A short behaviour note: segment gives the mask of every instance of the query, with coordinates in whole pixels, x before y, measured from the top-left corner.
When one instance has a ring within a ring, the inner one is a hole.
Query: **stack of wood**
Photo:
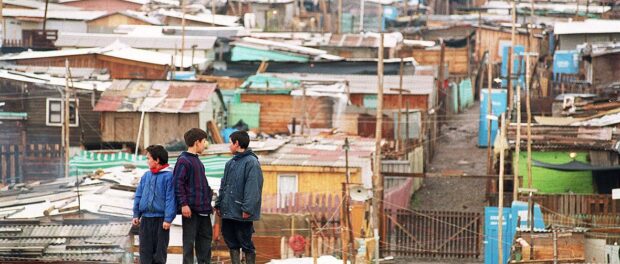
[[[589,127],[567,126],[531,126],[532,144],[533,149],[563,149],[567,148],[576,149],[599,150],[614,150],[616,144],[620,138],[620,133],[608,127]],[[516,125],[511,125],[508,128],[507,136],[510,145],[513,150],[516,144],[516,133],[517,129]],[[524,151],[527,146],[527,130],[526,126],[521,126],[521,147]]]

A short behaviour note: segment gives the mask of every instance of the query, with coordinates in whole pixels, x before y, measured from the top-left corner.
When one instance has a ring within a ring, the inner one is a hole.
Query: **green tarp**
[[[126,164],[132,164],[141,169],[147,169],[146,156],[142,155],[138,155],[137,157],[133,154],[121,152],[117,153],[109,154],[96,153],[91,151],[82,151],[79,155],[72,157],[70,161],[70,174],[74,176],[91,173],[98,169],[105,169],[122,166]],[[223,176],[225,163],[231,158],[227,156],[204,156],[200,158],[205,166],[205,173],[207,177],[222,178]],[[169,158],[169,163],[172,167],[176,162],[177,158]]]
[[[587,194],[594,193],[594,185],[591,171],[562,171],[558,170],[534,166],[532,168],[532,187],[538,189],[539,193],[545,193],[549,194],[558,193],[565,193],[569,192]],[[573,161],[568,152],[555,151],[545,152],[538,152],[532,152],[532,159],[536,161],[543,162],[547,164],[565,164]],[[516,161],[516,155],[513,155],[513,171],[515,166],[519,166],[519,175],[523,177],[523,181],[522,186],[528,186],[527,171],[527,153],[521,150],[520,155],[520,159],[518,163]],[[587,162],[588,152],[578,152],[574,160],[582,162]]]
[[[289,62],[300,62],[305,63],[309,61],[309,58],[305,56],[294,55],[294,54],[282,52],[258,49],[240,46],[236,46],[232,48],[231,55],[231,61],[235,62],[238,61],[266,61]]]

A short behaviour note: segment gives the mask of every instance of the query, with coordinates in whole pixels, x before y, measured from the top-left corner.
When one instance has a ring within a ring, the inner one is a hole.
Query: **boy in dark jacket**
[[[222,219],[222,234],[230,252],[232,264],[240,264],[240,249],[244,252],[246,260],[246,264],[254,264],[256,256],[254,245],[252,241],[253,225],[253,221],[258,221],[260,218],[263,177],[261,168],[256,155],[248,148],[250,140],[246,131],[237,131],[230,135],[230,151],[235,155],[232,159],[226,163],[218,197],[215,204],[216,211]]]
[[[183,233],[183,264],[194,264],[194,249],[199,264],[210,263],[211,256],[212,226],[210,215],[213,211],[211,206],[212,196],[212,191],[206,179],[204,164],[200,161],[199,156],[207,146],[207,133],[199,128],[193,128],[185,133],[184,137],[188,150],[182,153],[179,157],[174,169],[174,179],[176,196],[179,208],[181,208]]]
[[[139,245],[140,263],[145,264],[165,264],[167,257],[167,251],[169,240],[169,230],[172,222],[176,215],[176,205],[173,184],[172,185],[173,176],[172,171],[168,166],[168,153],[162,146],[158,145],[147,146],[147,161],[149,169],[142,177],[136,191],[134,202],[132,223],[135,225],[140,225],[139,236],[140,241]]]

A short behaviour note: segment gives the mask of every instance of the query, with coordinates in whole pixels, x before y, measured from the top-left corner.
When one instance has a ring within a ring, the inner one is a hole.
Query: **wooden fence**
[[[533,197],[533,201],[541,206],[543,213],[549,213],[565,215],[616,215],[620,214],[620,201],[613,200],[610,194],[535,194]],[[504,207],[510,207],[512,202],[512,193],[505,193],[504,198]],[[497,194],[492,194],[490,200],[490,206],[497,206]],[[527,201],[527,195],[519,195],[519,201]]]
[[[433,258],[445,258],[476,259],[482,256],[482,248],[481,244],[482,238],[483,215],[481,213],[467,212],[427,211],[417,211],[398,210],[385,212],[386,239],[381,246],[385,255],[403,256]]]
[[[63,154],[62,149],[59,144],[32,144],[24,146],[15,144],[9,145],[0,145],[0,178],[3,184],[10,183],[17,183],[32,180],[36,180],[51,179],[63,176],[63,169],[62,158]]]

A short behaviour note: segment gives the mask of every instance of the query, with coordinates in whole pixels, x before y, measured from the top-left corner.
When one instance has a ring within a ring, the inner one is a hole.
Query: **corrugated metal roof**
[[[171,65],[174,57],[174,66],[186,68],[194,65],[206,63],[207,59],[203,58],[192,58],[188,56],[184,56],[184,58],[170,54],[146,50],[133,48],[119,41],[115,41],[115,42],[105,47],[79,49],[75,49],[48,51],[27,51],[17,54],[11,54],[0,57],[0,61],[10,61],[30,59],[84,55],[93,54],[97,54],[121,59],[159,65]]]
[[[280,165],[303,166],[332,167],[345,167],[345,152],[342,150],[343,140],[320,140],[322,141],[309,144],[299,145],[291,143],[285,145],[273,153],[265,155],[260,155],[261,164],[266,165]],[[370,139],[359,138],[350,142],[349,162],[351,167],[360,167],[362,163],[369,162],[371,155],[375,148],[374,141]]]
[[[152,25],[161,25],[162,23],[156,18],[147,16],[147,14],[142,12],[139,12],[131,10],[126,10],[124,11],[120,11],[113,13],[109,13],[103,16],[92,19],[94,20],[104,18],[112,15],[119,14],[132,18],[139,20]]]
[[[195,82],[139,81],[119,80],[115,80],[107,91],[102,94],[93,111],[110,112],[135,112],[144,110],[148,112],[183,113],[193,113],[200,112],[206,108],[208,99],[214,94],[217,85],[215,83]]]
[[[290,79],[295,79],[303,81],[332,81],[337,82],[346,81],[349,85],[349,92],[353,94],[376,94],[377,90],[378,77],[375,75],[341,75],[319,74],[307,74],[293,73],[289,74],[277,73],[267,73],[281,78]],[[435,85],[434,77],[427,75],[408,75],[403,77],[403,89],[407,90],[406,94],[433,94],[433,92]],[[384,75],[384,94],[397,94],[399,93],[393,89],[399,88],[400,80],[400,76],[396,75]]]
[[[27,0],[3,0],[3,4],[8,5],[20,6],[23,7],[37,9],[44,9],[45,7],[45,1]],[[80,10],[80,8],[70,6],[51,3],[48,3],[48,10]]]
[[[79,20],[88,21],[102,16],[107,13],[104,11],[95,11],[73,10],[48,10],[47,15],[47,19]],[[40,9],[14,9],[6,8],[2,10],[2,14],[6,17],[21,17],[44,18],[45,14],[44,10]]]
[[[113,223],[115,224],[85,225],[4,225],[0,226],[0,238],[68,238],[91,237],[112,237],[127,236],[131,227],[131,223]]]
[[[555,23],[554,28],[554,34],[558,35],[577,34],[599,34],[620,33],[620,20],[607,20],[589,19],[584,21],[560,22]]]
[[[174,36],[162,35],[155,38],[153,36],[145,35],[106,34],[83,33],[59,32],[59,36],[55,44],[58,47],[84,48],[105,47],[117,41],[119,41],[133,48],[142,49],[179,49],[183,46],[181,36]],[[190,50],[193,48],[199,50],[212,50],[215,43],[216,37],[208,36],[187,36],[185,39],[185,48]]]
[[[240,18],[236,16],[220,15],[203,14],[193,15],[186,14],[184,19],[188,20],[208,24],[214,24],[220,26],[226,26],[235,27],[241,25],[237,22]],[[180,19],[183,17],[183,13],[181,12],[170,10],[160,10],[159,14]]]
[[[182,26],[160,26],[138,25],[119,25],[114,31],[115,33],[122,34],[144,36],[182,36]],[[245,36],[249,34],[249,30],[239,26],[237,27],[212,27],[204,26],[206,27],[187,26],[185,29],[186,38],[190,36],[208,36],[224,38],[229,38],[237,36]]]

